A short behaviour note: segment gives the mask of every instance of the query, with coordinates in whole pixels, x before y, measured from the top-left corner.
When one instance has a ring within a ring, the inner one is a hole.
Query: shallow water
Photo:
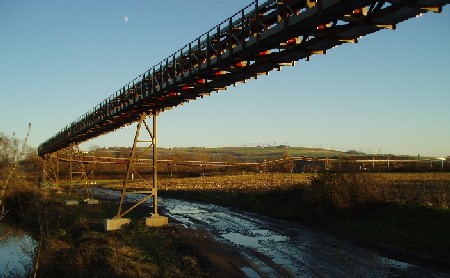
[[[17,274],[20,276],[24,276],[31,271],[33,263],[33,259],[35,251],[36,243],[32,237],[20,230],[10,226],[7,224],[0,222],[0,277],[8,277]]]

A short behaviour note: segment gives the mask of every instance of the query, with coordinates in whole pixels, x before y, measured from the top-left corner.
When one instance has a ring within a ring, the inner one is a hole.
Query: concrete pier
[[[89,205],[95,205],[99,204],[99,200],[95,199],[87,198],[89,199],[85,199],[84,202]]]
[[[126,218],[113,218],[111,219],[105,219],[104,222],[104,227],[105,231],[109,231],[121,229],[122,226],[130,223],[130,219]]]
[[[65,202],[66,206],[70,206],[79,205],[79,201],[75,200],[66,200]]]
[[[168,218],[164,216],[160,216],[159,214],[152,214],[152,216],[150,217],[144,218],[144,219],[146,226],[153,227],[159,227],[164,226],[168,224]]]

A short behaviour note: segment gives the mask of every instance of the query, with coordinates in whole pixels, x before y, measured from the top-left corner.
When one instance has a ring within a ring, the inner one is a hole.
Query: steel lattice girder
[[[277,0],[270,0],[260,5],[256,0],[229,18],[194,40],[132,81],[55,135],[39,146],[38,152],[40,156],[60,150],[74,143],[80,143],[138,121],[141,113],[151,111],[163,112],[179,105],[235,84],[287,65],[292,65],[300,59],[307,59],[314,54],[325,54],[327,50],[347,42],[357,42],[358,38],[385,28],[395,29],[396,24],[422,13],[430,11],[440,12],[443,5],[449,4],[450,0],[393,0],[389,1],[323,0],[312,1],[296,0],[287,1]]]

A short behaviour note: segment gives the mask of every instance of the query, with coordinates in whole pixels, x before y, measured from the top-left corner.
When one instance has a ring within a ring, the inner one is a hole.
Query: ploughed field
[[[276,196],[286,193],[304,193],[300,200],[319,198],[323,197],[322,201],[330,202],[338,208],[349,208],[359,205],[374,203],[396,203],[422,205],[437,208],[448,209],[450,205],[450,173],[435,173],[336,173],[302,174],[270,173],[258,173],[224,176],[214,176],[183,178],[164,178],[158,180],[158,188],[162,194],[167,193],[181,195],[197,192],[206,197],[214,194],[223,198],[229,195],[241,194],[257,194],[272,193]],[[143,188],[143,183],[132,183],[127,186],[133,188]],[[121,188],[122,183],[113,183],[106,186],[110,188]],[[328,192],[327,196],[322,196],[324,191]]]

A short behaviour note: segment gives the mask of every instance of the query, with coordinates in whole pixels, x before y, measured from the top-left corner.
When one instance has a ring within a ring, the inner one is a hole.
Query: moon
[[[128,22],[129,18],[126,16],[125,15],[124,20],[125,23]]]

